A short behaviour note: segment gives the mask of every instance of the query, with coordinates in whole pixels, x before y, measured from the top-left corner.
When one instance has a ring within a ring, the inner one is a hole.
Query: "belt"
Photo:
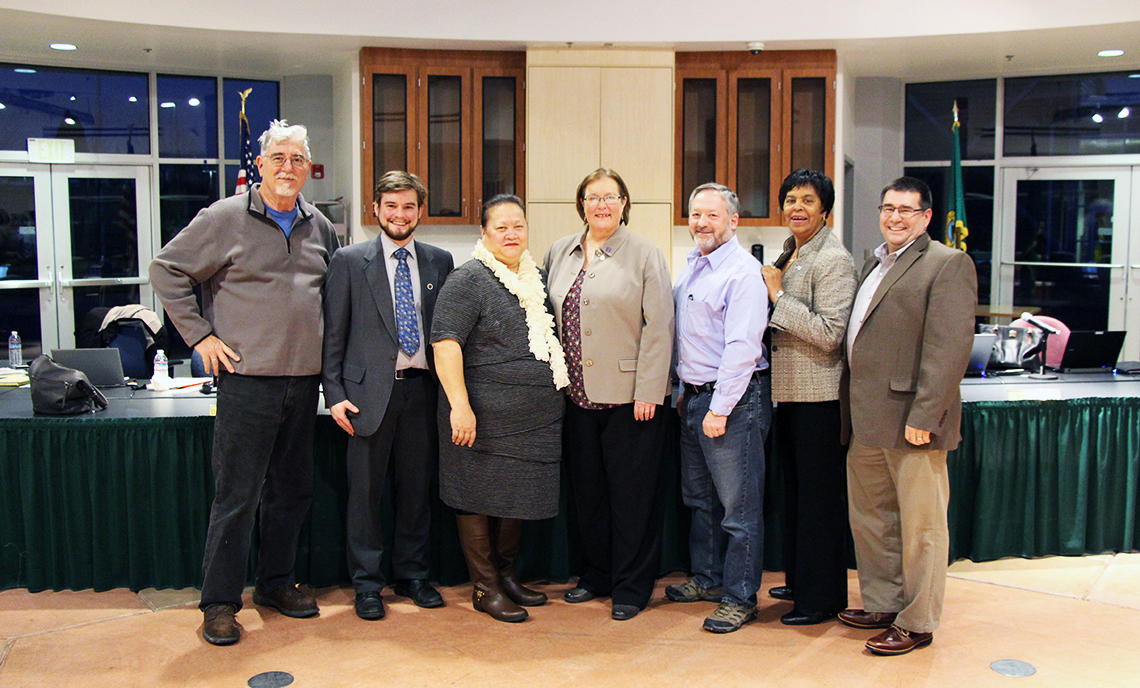
[[[685,382],[681,382],[687,394],[688,393],[694,395],[702,393],[713,393],[715,390],[715,382],[710,382],[696,385]],[[770,374],[770,368],[764,368],[766,369],[754,371],[751,377],[752,380],[758,380]]]
[[[395,370],[395,380],[405,380],[419,377],[428,373],[427,369],[411,368],[405,368],[407,369]]]

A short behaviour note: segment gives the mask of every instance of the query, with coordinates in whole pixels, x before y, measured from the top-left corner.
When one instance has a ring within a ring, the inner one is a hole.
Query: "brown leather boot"
[[[492,561],[493,550],[488,515],[456,515],[461,545],[474,586],[472,602],[475,609],[486,613],[497,620],[507,622],[520,622],[528,618],[528,613],[513,602],[504,592],[499,580],[498,573]]]
[[[519,549],[523,523],[522,519],[491,518],[491,525],[494,536],[494,545],[493,557],[501,586],[508,597],[520,606],[529,607],[540,606],[546,603],[548,599],[544,593],[524,587],[516,578],[514,564]]]

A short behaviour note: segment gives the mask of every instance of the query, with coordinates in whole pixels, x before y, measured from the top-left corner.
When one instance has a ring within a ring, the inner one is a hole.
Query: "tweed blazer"
[[[961,398],[960,387],[972,347],[977,286],[975,265],[967,254],[934,241],[924,232],[906,249],[876,289],[862,325],[855,338],[841,385],[841,405],[844,416],[844,442],[852,434],[864,445],[905,450],[916,448],[905,440],[906,425],[931,432],[931,440],[923,450],[953,450],[960,441]],[[877,259],[870,259],[863,268],[861,283],[877,265]]]
[[[843,366],[843,345],[856,288],[856,274],[852,256],[826,225],[799,250],[796,261],[786,270],[782,282],[783,296],[778,299],[770,316],[772,379],[772,399],[777,402],[817,402],[838,400]],[[784,253],[788,255],[795,250],[795,237],[789,237],[784,244]]]
[[[663,252],[656,244],[621,225],[600,249],[601,254],[592,260],[582,286],[580,314],[584,387],[588,399],[595,403],[627,404],[635,400],[661,405],[670,392],[670,372],[674,331],[674,312],[670,274]],[[555,241],[543,261],[548,275],[548,293],[561,337],[562,331],[562,305],[584,263],[583,245],[584,231]]]

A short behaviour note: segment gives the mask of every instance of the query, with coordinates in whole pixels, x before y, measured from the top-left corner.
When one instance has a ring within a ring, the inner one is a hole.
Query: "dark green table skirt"
[[[213,419],[205,417],[145,418],[0,419],[0,588],[24,587],[30,590],[179,588],[201,584],[201,559],[212,492],[210,461]],[[1132,551],[1140,545],[1137,491],[1140,487],[1140,398],[1101,398],[1046,402],[978,402],[965,405],[962,446],[950,455],[951,493],[951,557],[989,560],[1004,557]],[[345,436],[326,415],[317,419],[314,504],[298,550],[297,578],[316,587],[348,583],[344,555]],[[519,565],[522,578],[565,581],[578,570],[568,544],[565,507],[558,518],[527,524]],[[687,568],[688,511],[681,503],[676,452],[667,457],[667,502],[662,572]],[[436,501],[431,546],[433,577],[447,585],[467,580],[451,510]],[[781,471],[770,455],[766,493],[766,568],[779,570],[782,527]]]

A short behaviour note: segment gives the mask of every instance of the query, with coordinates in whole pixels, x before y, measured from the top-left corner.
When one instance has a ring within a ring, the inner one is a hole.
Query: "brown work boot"
[[[472,601],[475,609],[486,613],[497,620],[507,622],[520,622],[528,618],[528,613],[508,597],[499,581],[498,572],[492,560],[492,543],[490,533],[489,516],[473,514],[464,515],[457,515],[457,522],[461,545],[474,587]]]
[[[211,644],[219,646],[230,645],[236,643],[240,640],[240,628],[237,624],[235,616],[237,608],[231,604],[211,604],[204,611],[203,638]]]
[[[517,579],[514,567],[516,557],[519,550],[523,523],[522,519],[492,518],[491,522],[494,535],[494,545],[492,557],[498,570],[500,584],[507,596],[517,604],[524,607],[541,606],[548,601],[547,594],[524,587]]]
[[[255,589],[252,599],[255,604],[274,608],[284,615],[294,618],[307,618],[315,616],[319,613],[319,609],[313,597],[299,589],[294,585],[286,585],[267,592]]]

